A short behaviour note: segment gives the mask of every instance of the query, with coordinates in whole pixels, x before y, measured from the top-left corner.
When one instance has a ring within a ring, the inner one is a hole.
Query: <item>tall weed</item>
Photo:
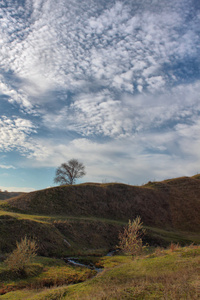
[[[5,261],[6,265],[7,265],[8,269],[18,274],[23,275],[25,274],[25,270],[32,258],[36,256],[37,246],[35,241],[32,241],[27,238],[27,236],[25,236],[20,242],[16,242],[16,244],[17,248],[13,250],[13,251],[8,257]]]

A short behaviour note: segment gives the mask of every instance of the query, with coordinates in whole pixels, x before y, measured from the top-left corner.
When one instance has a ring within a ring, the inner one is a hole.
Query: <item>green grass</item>
[[[4,263],[0,263],[0,295],[7,293],[11,291],[25,289],[42,289],[53,286],[60,286],[65,284],[69,284],[81,282],[95,275],[96,271],[85,268],[80,267],[76,268],[72,266],[67,265],[63,260],[57,259],[48,258],[40,257],[36,257],[32,263],[28,265],[23,276],[10,271]]]
[[[0,218],[2,215],[6,215],[14,217],[20,219],[27,219],[42,222],[52,223],[54,221],[59,220],[63,220],[68,221],[66,220],[73,221],[77,221],[81,220],[90,221],[98,221],[108,223],[121,225],[125,225],[126,223],[125,221],[119,220],[108,219],[104,218],[92,217],[86,217],[80,216],[80,217],[64,215],[56,215],[32,214],[23,213],[17,212],[13,212],[11,207],[8,206],[6,210],[4,210],[5,206],[4,205],[5,201],[0,201]],[[9,211],[9,207],[10,209],[12,211]]]
[[[75,300],[76,299],[93,300],[112,299],[134,299],[138,300],[149,299],[167,299],[171,300],[188,299],[199,300],[200,292],[200,269],[199,265],[200,261],[200,246],[193,246],[181,248],[171,244],[171,248],[167,250],[159,249],[152,253],[145,256],[139,257],[134,260],[129,256],[102,257],[100,264],[105,267],[103,271],[91,279],[80,283],[67,286],[65,285],[42,290],[38,289],[10,292],[2,296],[1,299],[17,300],[24,299],[50,300],[65,299]],[[58,267],[57,271],[59,277]]]
[[[153,239],[160,239],[164,241],[162,242],[166,242],[166,245],[170,244],[171,242],[176,243],[178,243],[182,245],[188,245],[192,243],[199,244],[200,244],[200,235],[196,233],[178,231],[172,230],[174,229],[168,230],[164,230],[160,228],[157,228],[148,226],[144,226],[145,230],[146,229],[148,236],[149,234],[152,238]]]

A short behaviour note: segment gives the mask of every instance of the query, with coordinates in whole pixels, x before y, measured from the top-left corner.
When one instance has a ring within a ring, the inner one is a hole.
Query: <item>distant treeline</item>
[[[15,197],[24,193],[20,192],[15,192],[1,191],[0,189],[0,200],[5,200],[10,198]]]

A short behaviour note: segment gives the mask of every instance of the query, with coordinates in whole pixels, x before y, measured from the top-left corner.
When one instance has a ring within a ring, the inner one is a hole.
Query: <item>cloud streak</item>
[[[0,168],[3,169],[15,169],[15,167],[11,165],[0,165]]]
[[[20,118],[16,117],[10,118],[3,116],[0,120],[0,128],[1,142],[0,147],[1,151],[8,151],[17,150],[24,154],[30,150],[34,148],[32,145],[31,139],[29,137],[32,133],[36,133],[37,132],[35,127],[31,122],[30,120]]]
[[[97,93],[89,94],[82,94],[78,95],[72,104],[63,108],[56,113],[52,113],[44,116],[43,121],[46,127],[59,128],[65,130],[75,131],[84,136],[104,135],[113,138],[117,138],[134,135],[144,131],[150,131],[167,126],[173,130],[176,124],[193,121],[199,113],[200,109],[199,99],[200,85],[198,80],[195,84],[181,85],[159,95],[158,94],[150,95],[144,94],[135,96],[127,95],[122,95],[116,99],[112,93],[107,90]]]

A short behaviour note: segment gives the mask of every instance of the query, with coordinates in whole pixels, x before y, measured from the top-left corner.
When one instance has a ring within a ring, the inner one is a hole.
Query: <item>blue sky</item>
[[[54,185],[53,181],[56,169],[60,164],[76,157],[85,164],[87,173],[81,182],[122,182],[130,184],[143,184],[150,180],[160,180],[173,177],[193,175],[200,172],[200,0],[126,0],[122,1],[88,0],[2,0],[0,6],[0,132],[1,136],[0,151],[0,188],[12,191],[28,191],[45,188]]]

